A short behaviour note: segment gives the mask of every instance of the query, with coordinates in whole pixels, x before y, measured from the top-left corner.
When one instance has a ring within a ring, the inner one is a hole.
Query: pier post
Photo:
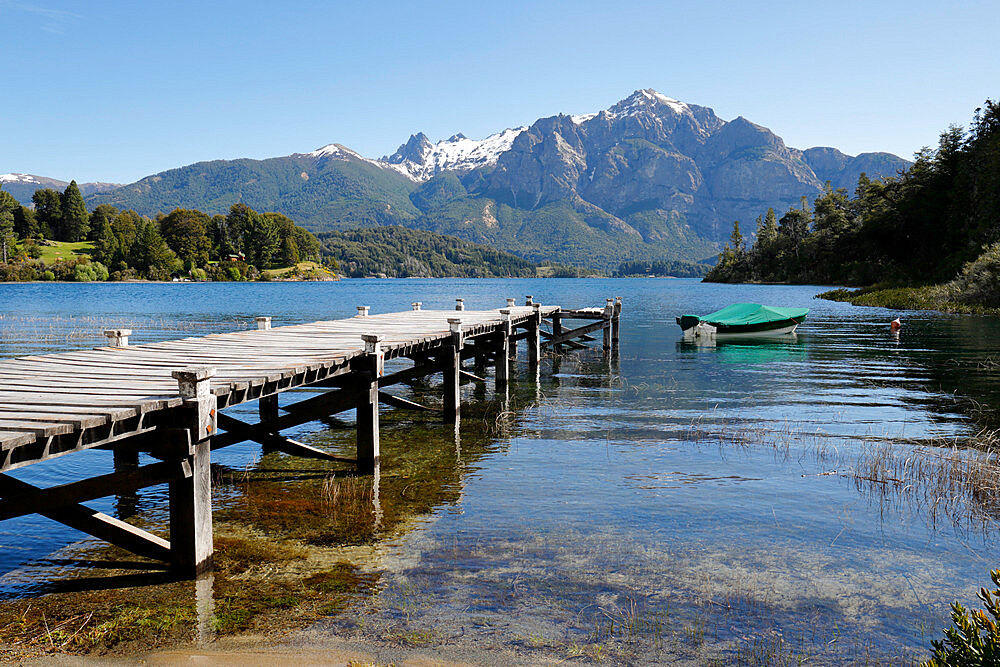
[[[613,317],[612,316],[611,339],[613,349],[617,350],[619,346],[620,323],[620,319],[622,308],[622,297],[615,297]]]
[[[505,391],[509,383],[510,365],[510,339],[512,331],[511,310],[505,307],[499,311],[501,315],[501,326],[495,360],[495,390],[499,393]]]
[[[103,334],[107,337],[108,341],[107,345],[110,347],[128,347],[128,339],[132,332],[130,329],[112,329],[110,330],[104,330]]]
[[[604,320],[602,330],[603,334],[602,341],[602,350],[605,352],[610,352],[612,347],[612,325],[615,307],[613,299],[607,297],[603,317]]]
[[[115,472],[134,471],[139,468],[139,452],[137,448],[123,444],[113,448],[113,466]],[[116,494],[115,504],[116,516],[120,519],[125,519],[136,514],[138,506],[138,492],[133,489]]]
[[[536,305],[532,316],[528,324],[528,336],[527,340],[528,358],[529,367],[537,370],[541,356],[541,314],[540,307]]]
[[[448,318],[451,335],[451,340],[444,348],[442,355],[442,368],[444,383],[443,410],[443,423],[458,423],[460,419],[460,384],[461,354],[464,342],[461,326],[462,318]]]
[[[258,401],[258,411],[260,422],[264,423],[275,420],[279,417],[279,407],[277,394],[261,396]],[[255,318],[257,330],[270,330],[271,326],[272,318],[268,316],[258,316]],[[268,454],[274,450],[267,445],[262,445],[262,454]]]
[[[509,352],[510,358],[514,360],[518,359],[518,353],[519,347],[516,342],[510,346]],[[506,301],[507,304],[506,309],[513,309],[516,304],[516,299],[512,298],[507,298]]]
[[[357,358],[353,363],[358,380],[356,413],[356,438],[358,470],[363,473],[374,473],[379,467],[380,455],[378,380],[383,372],[384,356],[381,347],[382,336],[374,334],[363,334],[362,338],[365,344],[365,354]]]
[[[562,333],[562,316],[561,311],[558,310],[551,315],[552,321],[552,330],[553,340],[556,340]],[[554,352],[559,353],[562,347],[558,344],[554,344],[552,348]]]
[[[422,302],[412,302],[411,305],[411,309],[414,311],[420,311],[422,307]]]
[[[182,448],[181,457],[190,468],[192,475],[169,483],[170,542],[171,566],[185,575],[196,576],[213,568],[212,499],[210,463],[210,442],[216,430],[216,399],[210,389],[211,378],[215,375],[215,368],[193,368],[173,372],[172,376],[178,381],[180,395],[184,402],[184,419],[178,432]]]
[[[530,307],[534,305],[533,299],[533,295],[527,295],[526,298],[525,305]]]
[[[368,317],[370,306],[357,306],[357,317]]]
[[[260,420],[263,423],[275,420],[279,415],[278,394],[270,394],[272,395],[261,396],[258,402],[258,409]]]
[[[465,310],[464,299],[462,298],[458,298],[456,299],[456,303],[455,310],[458,311],[463,311]]]

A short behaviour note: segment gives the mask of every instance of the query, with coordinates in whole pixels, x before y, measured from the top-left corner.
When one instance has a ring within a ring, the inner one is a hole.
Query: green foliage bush
[[[74,271],[74,281],[79,282],[106,281],[109,277],[109,272],[107,268],[99,262],[83,262],[76,265]]]
[[[1000,243],[993,243],[978,258],[966,264],[959,275],[947,285],[952,300],[962,303],[981,305],[988,308],[1000,308]]]
[[[967,610],[957,602],[952,604],[952,627],[945,629],[945,639],[932,641],[933,654],[929,660],[923,663],[924,667],[975,667],[991,665],[1000,665],[1000,569],[990,572],[993,583],[999,589],[992,591],[982,587],[977,596],[984,604],[985,610]]]
[[[36,264],[29,262],[12,262],[10,263],[0,263],[0,282],[12,282],[31,281],[39,279],[39,274]]]
[[[55,281],[55,275],[53,271],[49,270],[45,270],[40,274],[40,279],[44,281]]]

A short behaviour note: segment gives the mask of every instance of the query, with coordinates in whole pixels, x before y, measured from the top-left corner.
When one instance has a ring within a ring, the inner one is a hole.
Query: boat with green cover
[[[806,318],[809,308],[784,308],[752,303],[736,303],[704,316],[684,315],[676,318],[677,323],[686,334],[700,324],[706,324],[715,328],[715,336],[774,336],[794,333],[796,328]]]

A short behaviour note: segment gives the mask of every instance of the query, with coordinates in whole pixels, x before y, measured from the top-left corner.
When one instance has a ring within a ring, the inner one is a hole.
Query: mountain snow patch
[[[0,183],[32,183],[41,184],[41,182],[33,176],[28,174],[9,173],[7,174],[0,174]]]
[[[520,127],[504,130],[480,140],[474,140],[458,134],[432,145],[425,145],[419,160],[405,159],[392,159],[386,163],[417,181],[426,180],[443,171],[466,171],[496,163],[500,155],[510,149],[516,137],[528,128]]]

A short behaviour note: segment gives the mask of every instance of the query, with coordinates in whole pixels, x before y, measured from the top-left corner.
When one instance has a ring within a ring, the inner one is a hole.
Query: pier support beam
[[[444,382],[443,411],[443,423],[460,423],[460,394],[461,354],[464,342],[461,326],[462,318],[448,318],[451,335],[450,343],[445,345],[441,355],[441,364]]]
[[[374,473],[378,469],[380,461],[379,402],[379,379],[383,371],[384,356],[381,347],[382,336],[373,334],[361,335],[365,343],[365,354],[353,361],[357,377],[357,405],[356,432],[357,464],[359,472],[366,474]]]
[[[174,431],[181,454],[181,461],[190,466],[191,476],[169,483],[170,526],[170,558],[172,568],[186,576],[195,576],[213,569],[212,504],[210,462],[211,438],[216,432],[216,399],[210,390],[211,379],[215,374],[215,368],[198,368],[175,371],[171,374],[178,382],[180,395],[184,400],[183,410],[184,418],[180,428]]]

